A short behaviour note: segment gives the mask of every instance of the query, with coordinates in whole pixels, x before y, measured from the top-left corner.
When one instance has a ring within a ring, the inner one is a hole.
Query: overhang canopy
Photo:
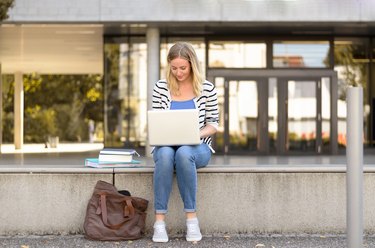
[[[62,25],[40,24],[36,25],[8,24],[4,24],[0,26],[0,61],[3,74],[12,74],[18,71],[25,73],[56,74],[101,74],[103,71],[103,44],[102,25]]]

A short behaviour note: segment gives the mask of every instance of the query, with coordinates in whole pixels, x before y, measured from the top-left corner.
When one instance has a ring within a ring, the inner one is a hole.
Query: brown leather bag
[[[138,197],[130,196],[126,196],[118,192],[115,186],[109,183],[99,180],[96,185],[92,196],[88,203],[84,225],[85,238],[95,240],[111,241],[120,240],[132,240],[141,238],[144,233],[146,217],[146,210],[148,205],[148,201]]]

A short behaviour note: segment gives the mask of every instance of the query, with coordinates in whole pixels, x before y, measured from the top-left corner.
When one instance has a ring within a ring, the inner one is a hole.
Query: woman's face
[[[185,60],[187,59],[180,58],[176,58],[172,60],[171,59],[170,65],[172,74],[174,75],[178,82],[182,82],[186,80],[190,77],[191,73],[191,67],[189,61]]]

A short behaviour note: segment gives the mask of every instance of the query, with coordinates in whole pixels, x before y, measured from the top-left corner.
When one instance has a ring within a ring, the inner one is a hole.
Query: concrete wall
[[[153,22],[174,21],[181,22],[188,21],[211,22],[219,21],[230,22],[266,22],[273,21],[280,22],[299,21],[338,22],[375,21],[373,11],[375,7],[375,1],[342,0],[338,1],[320,0],[276,0],[270,1],[216,0],[175,1],[169,0],[63,0],[16,0],[14,8],[9,12],[11,22],[23,22],[27,21],[34,22],[102,22],[114,21],[135,22]]]
[[[345,233],[346,227],[346,192],[345,173],[290,173],[286,172],[277,173],[257,172],[245,173],[199,173],[198,212],[203,234],[224,233],[281,233],[285,234],[320,233]],[[0,177],[0,186],[2,193],[0,199],[0,235],[25,234],[53,234],[82,233],[82,227],[87,203],[97,179],[112,182],[112,174],[50,174],[46,173],[36,174],[10,174],[2,173]],[[148,212],[147,229],[149,233],[152,229],[153,217],[152,173],[148,172],[143,173],[117,173],[115,179],[117,189],[129,189],[134,196],[139,196],[150,200]],[[375,186],[375,173],[366,173],[364,187],[364,217],[365,231],[371,233],[375,232],[375,200],[373,193]],[[182,203],[175,182],[171,197],[167,222],[168,228],[171,234],[183,233],[185,229],[185,222]]]
[[[36,234],[81,233],[88,200],[91,196],[95,183],[99,180],[105,180],[112,183],[112,174],[6,174],[0,174],[0,187],[1,191],[0,204],[0,235],[25,234]]]

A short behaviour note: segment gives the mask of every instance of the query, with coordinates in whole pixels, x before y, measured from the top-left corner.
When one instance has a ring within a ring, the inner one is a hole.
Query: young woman
[[[211,145],[212,140],[211,135],[215,134],[217,130],[219,117],[218,114],[218,105],[216,89],[212,83],[203,79],[198,61],[197,56],[191,44],[183,42],[180,42],[173,45],[170,49],[167,58],[168,65],[166,79],[156,82],[153,93],[153,109],[165,109],[169,110],[178,109],[199,109],[199,121],[201,142],[200,145],[164,146],[156,146],[153,152],[153,158],[155,163],[154,180],[154,198],[155,218],[153,242],[168,242],[168,235],[166,231],[165,216],[167,212],[169,198],[172,186],[174,171],[176,171],[177,181],[180,194],[184,204],[184,210],[186,214],[186,222],[187,228],[186,241],[198,241],[202,239],[196,212],[197,173],[197,169],[207,166],[210,159],[212,150]]]

